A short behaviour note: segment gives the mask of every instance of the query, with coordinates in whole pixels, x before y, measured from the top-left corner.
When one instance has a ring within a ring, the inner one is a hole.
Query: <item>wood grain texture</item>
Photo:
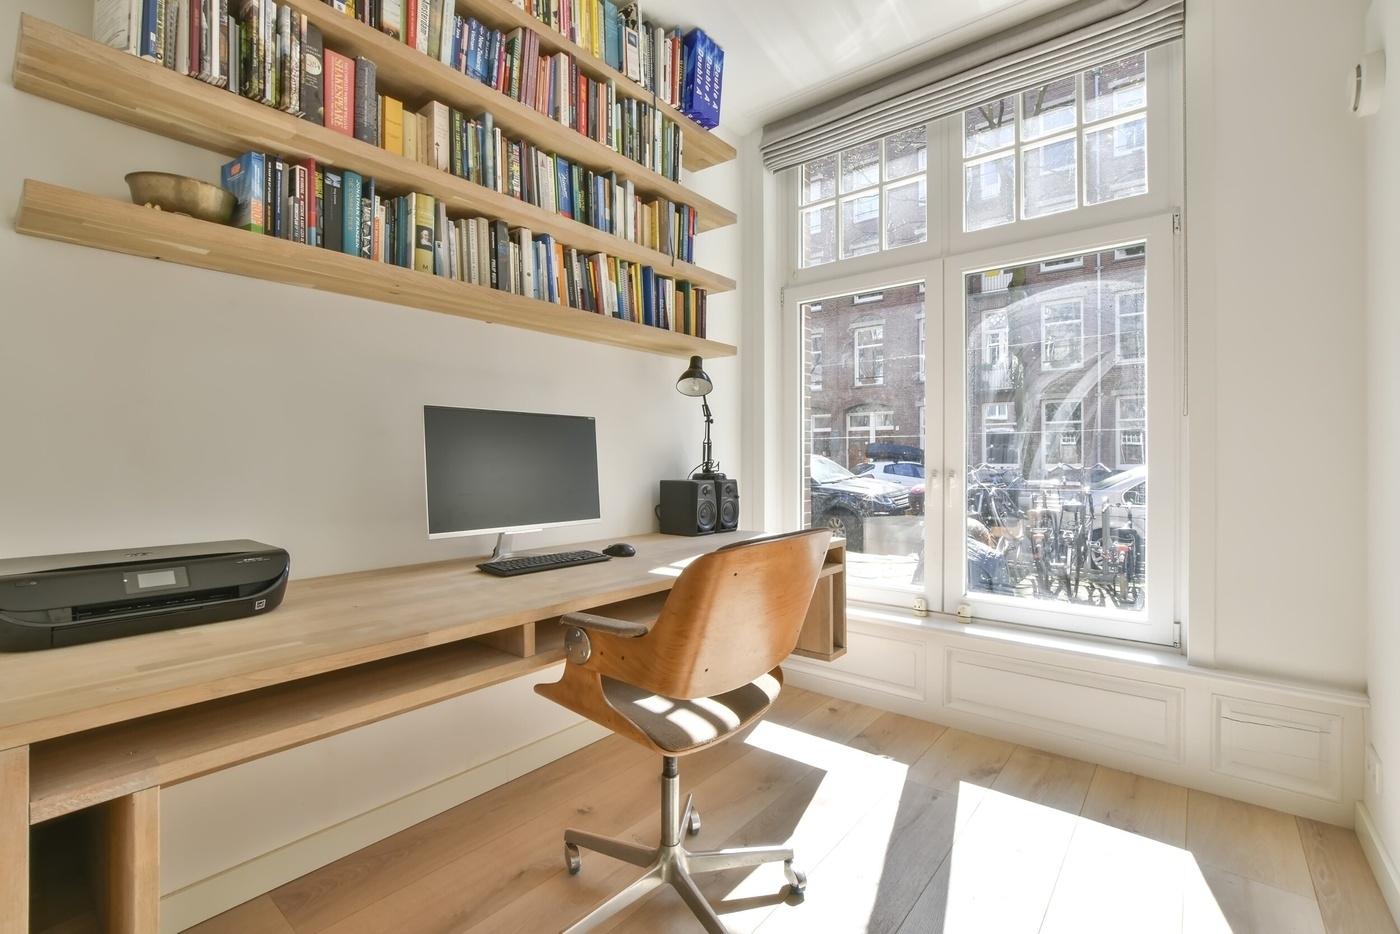
[[[1095,770],[1094,764],[1018,745],[991,786],[994,790],[1061,810],[1071,814],[1080,814]]]
[[[17,89],[232,157],[254,148],[293,158],[307,158],[370,175],[392,195],[417,189],[443,199],[454,209],[484,212],[540,232],[552,232],[565,244],[583,248],[588,240],[614,244],[607,252],[624,257],[623,250],[638,250],[639,261],[673,266],[671,257],[412,160],[184,76],[28,15],[21,16],[13,77]],[[417,89],[411,100],[441,99],[475,113],[501,110],[514,133],[569,152],[596,169],[616,171],[646,192],[684,202],[698,209],[702,231],[736,223],[736,214],[508,98],[310,0],[297,4],[324,28],[374,59],[388,89]]]
[[[186,930],[186,934],[298,934],[278,909],[270,896],[262,896]]]
[[[1080,813],[1085,818],[1145,836],[1176,847],[1184,847],[1186,842],[1187,792],[1183,787],[1098,765],[1094,773],[1086,799]]]
[[[0,750],[0,934],[29,934],[29,847],[29,748],[22,746]]]
[[[266,236],[30,180],[25,182],[15,228],[22,234],[324,291],[669,356],[731,357],[738,350],[730,345],[497,290]]]
[[[1328,932],[1364,931],[1370,934],[1396,934],[1397,928],[1394,920],[1385,908],[1384,900],[1354,831],[1300,817],[1296,817],[1303,849],[1313,883],[1314,893]]]
[[[1201,864],[1310,898],[1315,896],[1295,817],[1289,814],[1191,789],[1188,794],[1187,847]]]
[[[1323,921],[1317,902],[1311,898],[1205,865],[1201,870],[1217,909],[1228,928],[1217,925],[1207,934],[1346,934],[1351,931],[1379,934],[1384,928],[1328,927]]]
[[[97,861],[93,868],[94,888],[99,891],[98,906],[107,934],[149,934],[159,930],[160,904],[160,859],[159,788],[151,788],[111,801],[102,807],[98,824],[100,839],[94,850]]]
[[[927,751],[910,767],[908,779],[938,789],[957,794],[961,783],[966,782],[976,785],[990,786],[1017,747],[1013,744],[950,728],[944,731]]]

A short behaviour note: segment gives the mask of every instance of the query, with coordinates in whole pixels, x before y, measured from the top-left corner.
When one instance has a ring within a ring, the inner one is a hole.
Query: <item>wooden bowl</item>
[[[134,203],[161,210],[222,224],[231,223],[236,203],[235,194],[219,186],[198,179],[162,172],[133,172],[125,176]]]

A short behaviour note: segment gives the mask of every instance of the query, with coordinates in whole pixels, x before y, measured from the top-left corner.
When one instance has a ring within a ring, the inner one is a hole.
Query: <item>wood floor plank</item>
[[[1091,763],[1019,745],[1009,758],[991,785],[994,790],[1076,815],[1082,810],[1096,767]]]
[[[1316,900],[1250,879],[1207,866],[1201,870],[1232,934],[1341,934],[1349,930],[1372,934],[1372,928],[1340,928],[1329,930],[1324,924]]]
[[[612,735],[483,794],[441,814],[347,856],[318,871],[281,886],[272,893],[275,903],[299,934],[313,934],[508,833],[576,793],[650,761],[654,757],[635,743]]]
[[[850,747],[883,756],[906,765],[911,765],[918,761],[947,729],[943,725],[894,713],[885,713],[849,743]]]
[[[951,854],[943,860],[901,924],[894,934],[944,934],[944,924],[948,898],[951,863]]]
[[[1169,845],[1184,848],[1186,840],[1187,792],[1184,787],[1105,767],[1097,766],[1081,812],[1082,817],[1113,827],[1142,835]]]
[[[186,930],[185,934],[298,934],[279,910],[270,896],[265,895],[241,905]]]
[[[1188,793],[1187,847],[1201,864],[1313,899],[1314,891],[1297,824],[1293,815],[1191,789]]]
[[[962,782],[989,787],[1016,748],[1014,744],[950,728],[943,732],[927,751],[910,767],[908,779],[956,795]]]
[[[1354,831],[1299,817],[1297,822],[1316,897],[1325,926],[1329,934],[1363,930],[1369,934],[1396,934],[1397,928],[1376,882]]]

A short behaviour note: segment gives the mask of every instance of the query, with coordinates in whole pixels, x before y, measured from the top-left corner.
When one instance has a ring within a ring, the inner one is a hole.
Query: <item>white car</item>
[[[858,476],[871,477],[897,483],[909,487],[925,484],[925,470],[922,464],[910,461],[888,461],[878,460],[859,463],[853,469],[853,473]]]

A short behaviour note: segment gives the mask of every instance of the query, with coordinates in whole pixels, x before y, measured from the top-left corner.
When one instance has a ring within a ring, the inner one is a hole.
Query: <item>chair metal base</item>
[[[718,916],[699,890],[692,876],[699,873],[754,866],[782,860],[792,895],[800,895],[805,891],[806,875],[792,866],[793,850],[785,847],[750,847],[689,853],[681,844],[683,830],[696,835],[700,828],[699,814],[693,809],[693,798],[689,795],[683,812],[679,805],[679,777],[676,757],[665,757],[661,779],[662,789],[662,839],[657,848],[651,848],[574,829],[565,830],[565,859],[570,873],[578,873],[581,868],[580,847],[647,869],[646,874],[613,896],[566,930],[563,934],[582,934],[595,929],[660,885],[667,884],[673,886],[710,934],[729,934]]]

